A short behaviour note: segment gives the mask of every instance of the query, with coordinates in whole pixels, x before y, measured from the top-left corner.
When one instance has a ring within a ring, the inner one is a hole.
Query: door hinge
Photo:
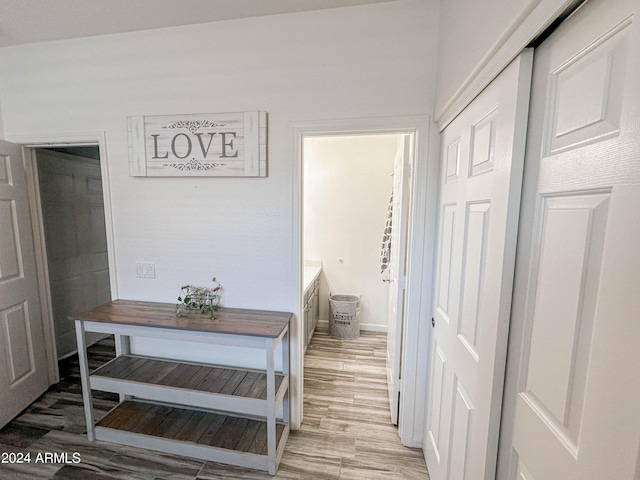
[[[435,319],[436,318],[432,317],[431,322],[433,328],[435,328]]]

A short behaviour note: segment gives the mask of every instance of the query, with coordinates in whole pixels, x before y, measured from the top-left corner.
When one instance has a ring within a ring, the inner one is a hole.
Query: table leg
[[[80,319],[75,321],[80,373],[85,414],[87,430],[87,439],[91,441],[95,440],[94,423],[93,410],[89,375],[89,371],[86,344],[85,338],[84,325]]]
[[[276,434],[275,388],[275,378],[274,341],[271,339],[266,339],[265,344],[267,367],[266,378],[267,376],[267,439],[268,451],[269,473],[274,476],[276,472],[276,457],[277,453]]]

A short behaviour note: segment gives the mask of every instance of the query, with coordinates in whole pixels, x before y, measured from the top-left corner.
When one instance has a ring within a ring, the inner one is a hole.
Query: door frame
[[[304,346],[300,336],[303,286],[303,248],[303,188],[302,184],[303,140],[309,136],[364,135],[377,134],[413,134],[413,164],[411,177],[407,256],[407,283],[402,357],[403,373],[401,381],[400,417],[398,427],[401,440],[404,445],[412,447],[422,447],[425,414],[428,348],[430,333],[428,320],[431,310],[431,293],[434,251],[438,169],[438,138],[436,129],[431,127],[430,117],[426,115],[308,121],[291,123],[291,136],[293,144],[292,166],[292,195],[291,202],[293,225],[292,254],[291,258],[293,285],[291,309],[296,319],[292,328],[291,364],[292,368],[292,429],[299,429],[303,415]]]
[[[106,149],[106,136],[104,131],[94,133],[58,134],[43,136],[36,136],[14,137],[9,140],[22,145],[27,182],[36,258],[36,266],[44,332],[46,353],[49,360],[48,367],[49,384],[58,383],[59,377],[55,333],[45,238],[35,148],[42,148],[84,146],[95,145],[99,146],[101,175],[104,205],[107,248],[111,294],[111,298],[118,298],[117,273],[111,195],[110,179]]]

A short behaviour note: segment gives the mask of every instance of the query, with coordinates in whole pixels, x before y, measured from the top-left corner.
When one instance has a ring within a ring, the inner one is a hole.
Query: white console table
[[[176,317],[174,304],[116,300],[77,315],[75,319],[88,438],[101,440],[263,470],[275,476],[289,433],[289,330],[291,313],[220,308],[213,319],[195,312],[187,317]],[[266,371],[232,368],[136,355],[130,352],[129,337],[141,337],[262,349],[266,357]],[[88,367],[85,337],[86,332],[114,334],[116,339],[116,358],[90,373]],[[119,393],[121,402],[102,419],[94,418],[91,389]],[[275,372],[275,349],[282,343],[282,372]],[[277,411],[283,412],[281,418],[277,418]]]

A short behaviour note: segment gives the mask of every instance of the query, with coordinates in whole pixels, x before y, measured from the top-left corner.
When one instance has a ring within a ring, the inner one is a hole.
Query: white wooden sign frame
[[[164,116],[135,116],[127,118],[129,145],[130,176],[155,177],[207,176],[228,177],[267,177],[267,112],[248,111],[230,113],[170,115]]]

